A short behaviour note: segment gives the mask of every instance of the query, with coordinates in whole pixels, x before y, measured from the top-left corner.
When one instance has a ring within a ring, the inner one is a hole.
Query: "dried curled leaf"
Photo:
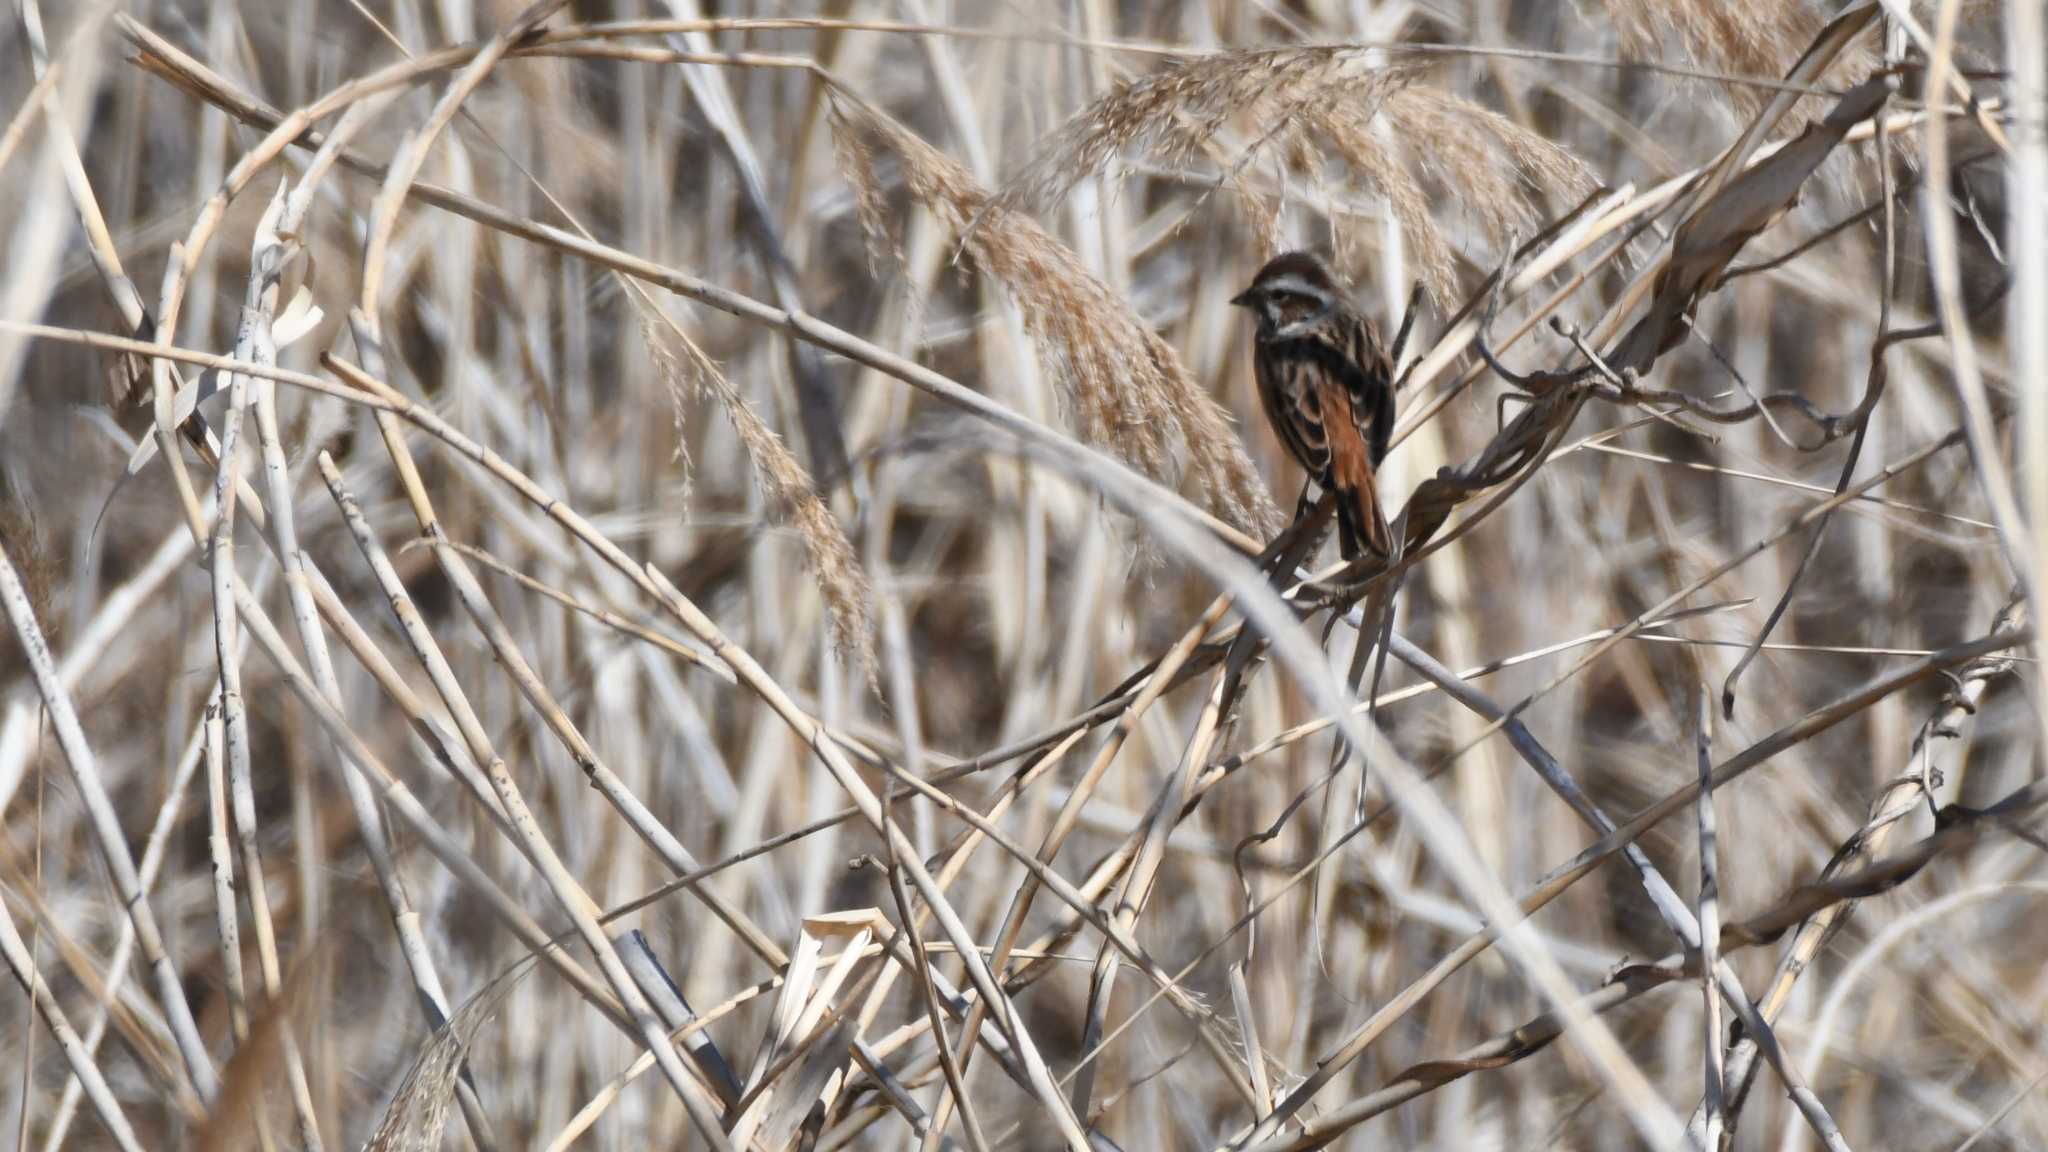
[[[1734,176],[1698,204],[1674,232],[1671,258],[1654,280],[1649,309],[1603,359],[1614,369],[1646,373],[1661,354],[1684,337],[1687,321],[1702,295],[1716,287],[1729,263],[1747,242],[1778,218],[1796,199],[1803,185],[1852,127],[1878,112],[1890,93],[1882,79],[1873,79],[1843,95],[1828,116],[1766,159]],[[1417,487],[1402,515],[1404,554],[1411,554],[1436,534],[1458,506],[1543,460],[1579,410],[1584,392],[1570,385],[1584,373],[1540,373],[1524,383],[1536,384],[1537,399],[1462,468],[1446,468]]]
[[[1700,296],[1714,288],[1739,250],[1792,206],[1805,183],[1853,126],[1876,114],[1890,93],[1882,78],[1870,80],[1845,94],[1828,116],[1763,161],[1741,172],[1692,211],[1673,234],[1671,259],[1655,280],[1649,310],[1620,342],[1608,360],[1616,367],[1646,371],[1655,358],[1681,340]]]
[[[1459,468],[1445,467],[1418,485],[1395,522],[1402,539],[1401,555],[1413,555],[1439,531],[1459,506],[1486,491],[1499,487],[1548,456],[1581,408],[1583,393],[1562,387],[1539,396],[1469,461]]]
[[[530,960],[514,966],[470,998],[428,1040],[403,1078],[374,1133],[364,1146],[364,1152],[428,1152],[440,1148],[448,1108],[462,1076],[463,1053],[483,1024],[497,1011],[509,994],[534,966]]]

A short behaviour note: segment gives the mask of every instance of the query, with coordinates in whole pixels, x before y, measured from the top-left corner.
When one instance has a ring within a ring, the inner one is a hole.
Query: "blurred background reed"
[[[2048,171],[2039,1],[1545,0],[832,0],[802,5],[686,0],[18,0],[0,20],[0,600],[0,885],[10,986],[0,997],[0,1127],[25,1148],[1637,1148],[2027,1148],[2048,1145],[2039,684],[2026,625],[2048,478]],[[1239,289],[1272,253],[1319,250],[1389,337],[1414,308],[1384,501],[1409,544],[1398,574],[1296,623],[1245,559],[1286,525],[1303,482],[1258,413]],[[1327,722],[1366,623],[1392,603],[1392,659],[1370,660],[1345,760]],[[1482,922],[1531,895],[1549,901],[1499,948],[1474,943]],[[1723,770],[1711,809],[1692,802],[1703,763]],[[1703,991],[1701,923],[1723,981]]]

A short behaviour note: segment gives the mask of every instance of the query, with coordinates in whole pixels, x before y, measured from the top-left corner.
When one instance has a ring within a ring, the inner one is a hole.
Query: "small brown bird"
[[[1375,471],[1387,450],[1395,412],[1391,366],[1372,323],[1351,307],[1323,262],[1306,252],[1288,252],[1272,259],[1231,303],[1252,310],[1257,322],[1254,363],[1257,384],[1266,416],[1287,450],[1320,486],[1336,494],[1340,552],[1346,560],[1356,559],[1362,547],[1383,558],[1390,554],[1390,532],[1379,503]]]

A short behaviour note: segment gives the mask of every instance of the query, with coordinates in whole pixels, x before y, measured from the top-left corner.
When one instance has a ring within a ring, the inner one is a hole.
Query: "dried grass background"
[[[753,3],[417,0],[17,0],[0,23],[0,602],[1,1125],[18,1148],[225,1148],[2035,1148],[2048,1146],[2048,843],[2030,596],[2048,559],[2048,182],[2042,9],[2036,1],[1608,0]],[[1389,336],[1421,288],[1384,496],[1408,544],[1401,565],[1298,623],[1247,560],[1281,529],[1302,481],[1257,415],[1245,317],[1226,302],[1276,250],[1322,250]],[[1372,712],[1347,707],[1357,629],[1391,596],[1393,629]]]

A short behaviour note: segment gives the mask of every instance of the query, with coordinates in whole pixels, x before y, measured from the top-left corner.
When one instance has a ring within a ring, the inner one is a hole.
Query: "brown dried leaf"
[[[1806,181],[1853,126],[1875,114],[1889,96],[1889,86],[1880,78],[1869,80],[1843,96],[1830,114],[1764,161],[1740,173],[1692,211],[1674,234],[1672,258],[1656,278],[1648,311],[1622,340],[1609,360],[1614,367],[1646,371],[1656,357],[1681,341],[1699,297],[1714,288],[1738,251],[1791,207]]]

